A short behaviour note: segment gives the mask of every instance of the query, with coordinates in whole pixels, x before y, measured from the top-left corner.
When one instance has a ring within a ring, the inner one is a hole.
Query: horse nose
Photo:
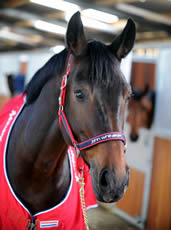
[[[100,174],[100,176],[99,185],[102,191],[106,191],[110,190],[110,186],[111,188],[110,184],[112,180],[111,172],[109,168],[105,167],[106,168],[103,168]]]
[[[124,189],[126,190],[129,184],[129,180],[130,172],[129,166],[128,168],[127,166],[126,173],[124,184],[125,188]]]
[[[130,134],[130,139],[132,142],[136,142],[138,140],[139,136],[138,134]]]
[[[117,178],[115,174],[107,167],[106,167],[101,170],[99,184],[100,189],[103,195],[102,194],[103,200],[103,202],[115,202],[121,199],[128,186],[129,182],[129,168],[126,168],[125,176],[124,176],[121,178]]]

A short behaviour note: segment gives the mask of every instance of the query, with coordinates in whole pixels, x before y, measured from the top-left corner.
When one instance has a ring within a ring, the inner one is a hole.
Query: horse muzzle
[[[129,182],[129,170],[127,167],[125,175],[121,177],[116,176],[115,172],[107,167],[106,167],[102,169],[99,175],[98,184],[97,182],[95,186],[94,184],[94,180],[92,181],[95,194],[96,197],[99,201],[107,203],[115,202],[119,200],[123,197],[124,193],[126,190],[128,186]]]

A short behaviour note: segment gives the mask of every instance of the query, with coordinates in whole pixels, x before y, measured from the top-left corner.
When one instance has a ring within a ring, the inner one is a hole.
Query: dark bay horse
[[[139,130],[142,128],[150,129],[152,125],[154,115],[155,105],[155,72],[156,67],[154,63],[139,62],[133,61],[132,65],[131,74],[131,82],[130,82],[133,94],[133,96],[129,102],[128,107],[128,111],[127,122],[129,123],[130,127],[130,140],[134,142],[138,141],[139,135]]]
[[[124,128],[124,117],[126,105],[131,93],[130,87],[123,75],[120,69],[120,61],[129,53],[133,46],[135,38],[135,24],[130,18],[122,33],[116,37],[110,45],[106,45],[101,42],[95,40],[87,41],[83,28],[79,11],[69,20],[66,36],[66,40],[67,48],[60,53],[54,56],[36,73],[31,81],[26,88],[25,92],[26,96],[26,103],[15,124],[12,130],[9,141],[7,151],[6,167],[10,183],[15,193],[32,214],[48,209],[59,203],[65,196],[69,186],[71,178],[69,162],[67,152],[68,146],[73,145],[65,128],[63,123],[59,124],[59,116],[58,116],[60,88],[63,77],[67,71],[67,65],[70,55],[72,55],[70,62],[69,73],[66,90],[64,111],[72,131],[73,136],[77,142],[82,142],[93,137],[97,137],[94,141],[98,139],[100,134],[115,132],[122,133]],[[81,156],[89,167],[92,181],[93,189],[97,200],[104,202],[114,202],[121,199],[129,181],[129,172],[125,157],[126,148],[120,137],[120,139],[113,141],[107,141],[86,149],[79,152]]]
[[[135,142],[138,140],[139,136],[139,131],[141,127],[145,128],[150,129],[152,125],[154,115],[155,103],[155,91],[150,89],[149,88],[148,86],[144,88],[146,89],[133,89],[133,95],[134,95],[129,102],[128,110],[128,114],[127,121],[130,125],[131,130],[130,133],[130,140],[134,142]]]

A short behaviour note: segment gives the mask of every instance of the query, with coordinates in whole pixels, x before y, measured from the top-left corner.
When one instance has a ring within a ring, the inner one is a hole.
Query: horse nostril
[[[106,190],[109,186],[110,180],[110,173],[108,169],[106,168],[104,168],[101,173],[100,176],[100,186],[101,188]]]
[[[130,170],[131,169],[127,168],[126,173],[126,181],[125,186],[127,186],[128,188],[129,182]]]
[[[130,139],[132,142],[136,142],[138,139],[139,137],[136,133],[135,135],[133,134],[130,135]]]

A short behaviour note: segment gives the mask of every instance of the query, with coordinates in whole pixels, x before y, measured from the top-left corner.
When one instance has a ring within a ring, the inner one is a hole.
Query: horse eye
[[[134,97],[133,93],[132,93],[128,95],[126,99],[128,102],[130,100],[133,95]]]
[[[131,95],[128,95],[126,99],[126,101],[129,101],[131,97]]]
[[[80,90],[78,90],[74,92],[77,99],[80,101],[84,100],[85,96],[83,92]]]

